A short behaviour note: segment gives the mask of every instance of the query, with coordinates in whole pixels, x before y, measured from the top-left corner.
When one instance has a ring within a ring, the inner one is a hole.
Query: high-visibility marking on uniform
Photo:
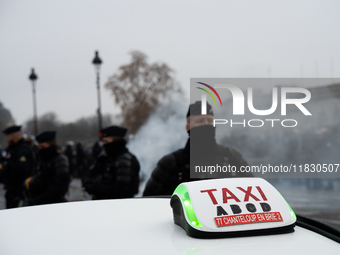
[[[25,186],[28,191],[29,189],[29,184],[32,178],[33,177],[28,177],[25,182]]]

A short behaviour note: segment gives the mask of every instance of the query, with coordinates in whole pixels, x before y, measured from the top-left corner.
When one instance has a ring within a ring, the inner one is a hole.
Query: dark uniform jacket
[[[6,198],[7,208],[12,208],[18,206],[19,202],[23,197],[22,195],[23,191],[23,183],[25,179],[29,176],[32,170],[33,162],[33,154],[29,146],[25,143],[24,139],[20,139],[16,144],[12,146],[7,149],[5,157],[0,164],[0,182],[4,183],[7,191],[6,194]]]
[[[65,196],[68,190],[70,181],[69,170],[69,165],[68,158],[63,154],[56,152],[56,154],[51,158],[47,160],[41,160],[38,164],[36,172],[33,176],[26,180],[25,185],[28,195],[29,199],[29,204],[34,205],[54,203],[64,202],[66,201]]]
[[[198,179],[190,179],[190,158],[189,143],[188,141],[185,148],[166,155],[158,161],[156,168],[153,171],[150,178],[147,183],[144,190],[143,195],[144,196],[172,195],[173,192],[178,185],[183,182],[193,181]],[[218,145],[217,146],[217,153],[212,161],[215,165],[217,164],[221,166],[236,166],[237,170],[239,170],[241,166],[247,166],[248,164],[239,151],[235,149]],[[226,177],[252,177],[252,174],[242,173],[222,173]]]
[[[89,171],[85,175],[83,179],[83,185],[88,193],[93,194],[95,199],[105,199],[126,198],[130,198],[138,193],[139,181],[139,173],[140,167],[137,158],[124,147],[114,155],[102,155],[98,157],[93,166],[91,166]]]

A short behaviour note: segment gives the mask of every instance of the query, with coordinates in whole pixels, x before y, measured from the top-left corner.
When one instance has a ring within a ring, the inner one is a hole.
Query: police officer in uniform
[[[38,135],[36,139],[38,143],[39,155],[39,161],[34,174],[25,180],[25,185],[26,193],[28,198],[27,201],[27,205],[37,205],[55,203],[66,202],[65,196],[68,190],[70,180],[69,171],[69,164],[68,159],[57,146],[56,139],[56,131],[45,131]]]
[[[13,126],[6,128],[3,132],[6,136],[8,146],[5,152],[5,154],[2,158],[0,164],[0,182],[5,183],[6,195],[6,208],[13,208],[18,207],[19,203],[23,198],[23,183],[26,178],[30,175],[32,169],[33,163],[33,154],[28,144],[24,140],[21,131],[21,126]]]
[[[152,172],[151,176],[146,185],[142,196],[171,195],[175,189],[180,183],[214,177],[208,173],[202,174],[202,178],[190,179],[190,167],[215,165],[224,166],[234,166],[238,170],[234,173],[223,173],[223,177],[252,177],[252,174],[246,173],[237,173],[241,166],[249,165],[240,152],[233,148],[223,146],[216,143],[215,136],[215,127],[213,127],[213,112],[211,107],[207,102],[207,115],[201,115],[201,102],[197,101],[190,105],[187,114],[187,120],[186,129],[189,135],[187,142],[184,148],[166,155],[158,161],[156,168]]]
[[[130,198],[138,193],[139,181],[139,173],[140,167],[137,158],[132,154],[129,151],[126,147],[126,141],[124,138],[127,132],[127,129],[117,126],[111,126],[101,130],[99,135],[103,142],[105,153],[99,156],[89,170],[83,177],[83,185],[88,193],[92,194],[94,199],[105,199],[126,198]]]

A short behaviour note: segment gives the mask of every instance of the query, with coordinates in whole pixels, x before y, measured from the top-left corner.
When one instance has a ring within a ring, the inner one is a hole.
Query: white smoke
[[[188,135],[185,129],[186,121],[186,113],[188,109],[189,101],[182,93],[172,91],[167,94],[164,99],[155,110],[147,122],[143,125],[135,136],[129,140],[128,147],[131,152],[138,158],[141,168],[141,173],[142,181],[139,188],[139,196],[143,193],[145,185],[157,163],[163,156],[172,152],[185,146],[188,136]]]

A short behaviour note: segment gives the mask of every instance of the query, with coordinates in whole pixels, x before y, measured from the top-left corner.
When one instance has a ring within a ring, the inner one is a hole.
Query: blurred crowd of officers
[[[1,152],[0,167],[0,182],[5,185],[6,208],[14,208],[22,205],[26,206],[65,202],[70,182],[72,177],[80,178],[85,191],[92,195],[93,199],[133,198],[139,191],[140,175],[140,166],[137,158],[126,147],[126,139],[127,129],[123,127],[113,126],[102,129],[99,135],[100,142],[96,142],[89,153],[84,149],[81,143],[77,143],[74,151],[73,144],[68,143],[65,149],[61,150],[56,141],[56,131],[45,131],[39,134],[34,141],[24,139],[21,130],[21,126],[10,126],[3,131],[7,140],[7,149]],[[224,166],[232,165],[239,168],[248,164],[239,151],[216,143],[215,136],[215,129],[213,125],[213,114],[211,106],[207,103],[207,115],[201,115],[201,101],[190,105],[186,116],[187,122],[185,128],[188,133],[188,139],[184,147],[168,154],[160,159],[146,184],[143,196],[171,195],[176,187],[182,182],[198,180],[190,178],[190,163],[195,159],[195,165],[201,165],[218,164]],[[241,174],[234,173],[228,177],[250,177],[253,175],[245,173]]]

